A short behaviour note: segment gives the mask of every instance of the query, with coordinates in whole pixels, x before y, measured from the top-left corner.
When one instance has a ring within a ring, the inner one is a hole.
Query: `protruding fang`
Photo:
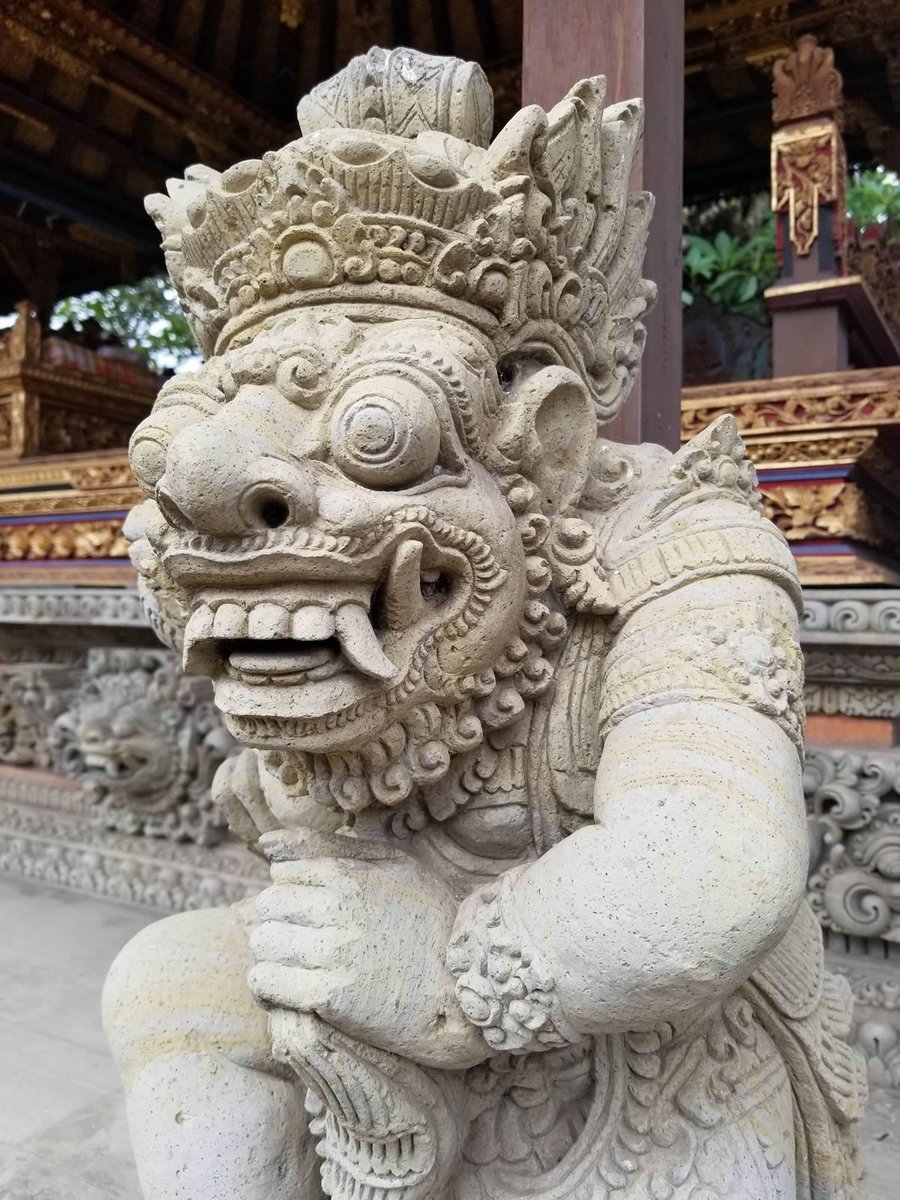
[[[388,573],[385,592],[385,615],[388,628],[395,630],[407,629],[415,624],[421,617],[424,608],[420,588],[421,566],[423,547],[421,542],[410,540],[402,543],[396,551]]]
[[[346,604],[339,609],[335,619],[335,629],[345,656],[352,666],[364,674],[383,680],[389,679],[397,674],[397,668],[385,655],[379,643],[366,610],[358,604]]]
[[[290,636],[290,615],[281,605],[265,602],[255,606],[250,613],[249,622],[249,637],[257,639],[278,639]]]
[[[293,616],[292,625],[292,635],[294,639],[302,641],[325,641],[332,637],[335,631],[335,617],[326,609],[312,605],[301,607]]]
[[[185,630],[182,666],[185,670],[202,672],[209,654],[204,648],[204,643],[207,648],[213,635],[214,615],[208,605],[202,604],[192,613]]]

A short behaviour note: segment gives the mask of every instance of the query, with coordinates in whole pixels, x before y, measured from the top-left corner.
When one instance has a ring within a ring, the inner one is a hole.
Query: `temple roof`
[[[296,134],[294,111],[298,97],[372,44],[408,44],[432,53],[450,53],[482,62],[495,89],[498,125],[519,107],[522,24],[521,0],[104,0],[3,0],[0,20],[0,312],[22,297],[26,278],[33,302],[50,304],[58,296],[140,276],[161,264],[156,233],[143,210],[143,196],[197,160],[220,168],[282,144]],[[766,189],[771,128],[771,66],[804,31],[832,46],[846,86],[845,134],[851,163],[877,161],[900,168],[900,7],[895,0],[686,0],[684,193],[687,199]]]

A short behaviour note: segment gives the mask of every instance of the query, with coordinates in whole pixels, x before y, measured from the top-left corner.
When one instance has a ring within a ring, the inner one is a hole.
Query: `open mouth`
[[[88,750],[84,754],[84,766],[92,777],[99,779],[125,779],[137,773],[142,767],[146,766],[146,759],[138,756],[132,756]]]
[[[184,669],[247,685],[317,685],[349,676],[385,683],[401,678],[409,656],[403,653],[404,635],[415,630],[419,636],[435,620],[447,620],[454,610],[464,567],[458,554],[428,552],[433,561],[425,563],[423,542],[408,538],[395,547],[377,577],[365,582],[333,582],[320,579],[293,580],[276,586],[238,587],[225,592],[216,587],[201,591],[184,633]]]
[[[221,643],[220,650],[229,677],[254,682],[259,679],[272,679],[282,683],[312,682],[329,678],[343,668],[340,642],[335,637],[317,641],[306,641],[289,638],[262,640],[241,638]]]

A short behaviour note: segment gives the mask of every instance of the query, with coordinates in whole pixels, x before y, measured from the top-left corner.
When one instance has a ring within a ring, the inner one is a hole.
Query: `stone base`
[[[74,782],[48,773],[0,766],[0,871],[119,901],[171,912],[233,903],[260,890],[268,880],[267,867],[240,843],[228,841],[213,848],[106,831],[92,826],[90,814]]]

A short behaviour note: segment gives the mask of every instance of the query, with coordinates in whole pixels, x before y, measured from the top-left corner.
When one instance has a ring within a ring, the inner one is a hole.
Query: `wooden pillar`
[[[814,35],[803,35],[789,55],[776,61],[773,68],[773,131],[771,147],[771,195],[777,223],[777,238],[782,277],[766,294],[773,317],[773,370],[776,377],[846,370],[849,366],[848,311],[831,284],[846,273],[847,243],[846,202],[846,154],[841,131],[843,83],[830,48],[819,46]]]
[[[651,191],[657,198],[643,273],[659,286],[659,299],[647,322],[648,337],[640,377],[622,413],[604,430],[608,437],[623,442],[655,441],[674,449],[678,447],[682,373],[681,259],[684,56],[684,6],[669,0],[524,0],[523,73],[523,102],[550,108],[580,79],[602,73],[608,78],[607,103],[643,96],[646,112],[643,151],[635,166],[632,187]]]

